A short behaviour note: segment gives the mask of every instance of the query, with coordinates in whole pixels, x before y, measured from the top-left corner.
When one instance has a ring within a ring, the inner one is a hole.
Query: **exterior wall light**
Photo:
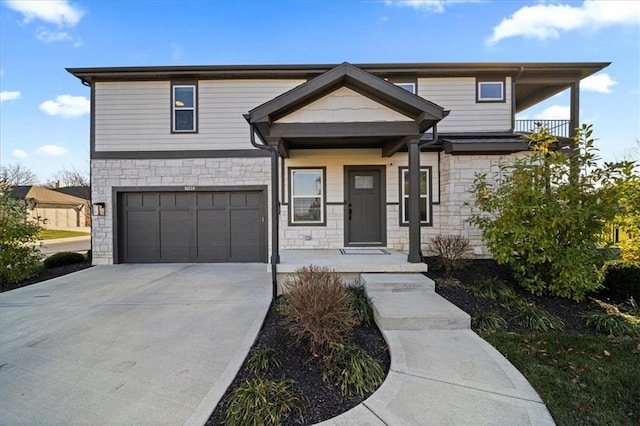
[[[106,205],[103,201],[98,203],[94,203],[93,206],[93,215],[98,216],[105,216],[106,214]]]

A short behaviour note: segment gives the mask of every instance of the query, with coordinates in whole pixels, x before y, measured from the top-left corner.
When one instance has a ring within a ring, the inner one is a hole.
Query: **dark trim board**
[[[248,185],[246,186],[146,186],[138,187],[134,186],[112,187],[112,205],[111,209],[112,223],[113,264],[122,263],[122,255],[120,252],[122,226],[119,221],[119,214],[122,209],[120,202],[122,194],[131,193],[141,193],[145,192],[150,193],[166,192],[187,193],[212,192],[262,192],[264,210],[263,230],[264,239],[263,246],[263,262],[267,263],[268,249],[268,218],[267,199],[268,187],[265,185]]]
[[[257,149],[240,149],[236,150],[187,150],[163,151],[93,151],[90,159],[178,159],[201,158],[269,158],[269,153],[265,151]]]

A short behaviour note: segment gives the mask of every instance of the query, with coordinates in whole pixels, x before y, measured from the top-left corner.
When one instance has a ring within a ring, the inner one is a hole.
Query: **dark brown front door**
[[[375,166],[369,167],[353,166],[345,168],[345,191],[346,197],[345,222],[345,245],[366,246],[381,246],[386,244],[386,235],[384,205],[384,166]]]

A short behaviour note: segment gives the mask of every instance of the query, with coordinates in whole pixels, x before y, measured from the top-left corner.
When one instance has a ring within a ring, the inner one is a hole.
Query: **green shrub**
[[[43,263],[46,268],[50,268],[84,262],[86,258],[82,254],[74,252],[58,252],[46,258]]]
[[[507,323],[505,319],[498,314],[494,312],[482,312],[472,318],[472,324],[474,328],[486,331],[493,331],[501,329],[505,327]]]
[[[280,314],[284,314],[286,310],[287,304],[287,298],[285,295],[281,295],[277,297],[273,303],[273,308],[276,313]]]
[[[473,283],[469,289],[470,293],[477,297],[481,297],[496,300],[496,299],[507,298],[515,296],[514,290],[505,282],[497,278],[484,277],[477,280]]]
[[[332,343],[328,354],[324,358],[324,367],[322,376],[324,381],[338,386],[342,395],[346,397],[352,397],[356,395],[362,397],[367,394],[371,393],[381,385],[385,377],[383,369],[379,362],[374,359],[358,346],[350,344]]]
[[[620,261],[611,261],[604,265],[604,276],[603,285],[605,288],[598,293],[622,300],[631,297],[640,300],[640,262]]]
[[[282,366],[279,357],[279,351],[275,349],[262,345],[259,345],[251,350],[250,354],[247,358],[246,369],[253,374],[258,374],[263,373],[273,368]]]
[[[513,303],[514,310],[516,314],[514,320],[520,325],[532,330],[545,332],[551,330],[560,331],[564,329],[564,324],[561,319],[545,310],[530,302],[529,302],[522,299],[517,302]]]
[[[231,426],[260,425],[281,425],[292,414],[297,415],[302,423],[302,409],[303,397],[300,393],[293,390],[293,380],[266,380],[259,377],[246,382],[234,390],[225,404],[224,424]]]
[[[460,235],[442,234],[431,238],[429,247],[430,251],[437,255],[439,262],[445,270],[451,277],[454,271],[464,269],[469,263],[467,256],[470,249],[469,239]]]
[[[528,138],[534,153],[499,163],[499,172],[491,179],[485,174],[477,174],[471,189],[475,199],[475,209],[469,221],[482,231],[483,238],[496,261],[511,266],[514,276],[520,285],[535,294],[550,294],[579,301],[600,285],[603,277],[598,266],[603,254],[600,249],[605,229],[621,209],[618,185],[632,174],[634,165],[630,162],[599,164],[595,151],[591,126],[583,125],[577,132],[572,153],[552,149],[559,141],[544,128],[540,128]]]
[[[347,292],[351,298],[351,302],[353,307],[354,316],[359,324],[367,326],[371,325],[373,321],[373,311],[366,293],[364,286],[360,285],[351,285],[346,288]]]
[[[339,274],[326,268],[322,268],[312,265],[297,270],[289,279],[285,285],[287,296],[287,305],[285,311],[285,325],[292,336],[300,343],[307,346],[312,355],[316,356],[327,351],[331,343],[341,342],[357,323],[354,316],[352,302]]]
[[[632,337],[636,336],[640,336],[640,318],[628,314],[603,312],[598,312],[586,315],[586,324],[595,328],[597,331],[611,335],[618,336],[628,336]]]
[[[34,275],[41,268],[40,259],[41,255],[37,243],[41,231],[40,220],[26,220],[27,214],[27,207],[24,201],[13,198],[10,194],[10,187],[0,183],[0,282],[13,284],[24,280]]]

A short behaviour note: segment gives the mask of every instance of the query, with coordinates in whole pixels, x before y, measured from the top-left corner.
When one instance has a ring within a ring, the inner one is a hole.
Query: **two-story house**
[[[75,68],[67,70],[91,88],[91,179],[93,204],[93,261],[98,264],[133,262],[269,262],[276,266],[282,250],[374,248],[405,252],[409,263],[419,262],[429,237],[439,234],[462,234],[471,240],[476,256],[488,256],[479,233],[466,222],[470,211],[464,204],[475,172],[495,171],[497,159],[528,150],[524,135],[534,124],[516,122],[516,114],[562,91],[570,89],[571,119],[561,123],[566,138],[578,124],[580,80],[606,67],[609,63],[458,63],[348,64],[334,65],[194,66],[95,68]]]

